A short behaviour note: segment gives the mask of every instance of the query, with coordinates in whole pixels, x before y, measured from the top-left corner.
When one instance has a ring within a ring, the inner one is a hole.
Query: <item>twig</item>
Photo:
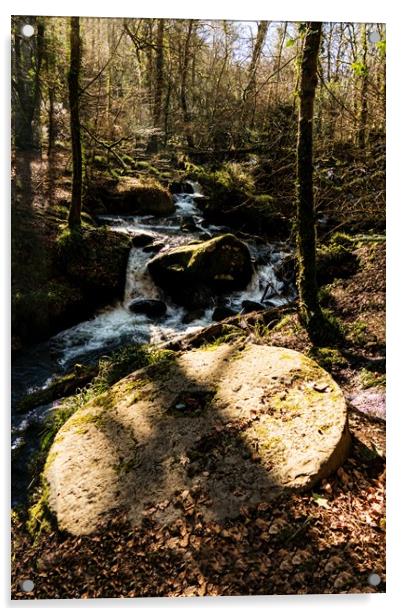
[[[111,144],[103,141],[91,133],[89,129],[85,125],[81,125],[85,131],[93,140],[112,154],[120,164],[125,171],[127,167],[120,155],[114,151],[114,147],[127,138],[123,137],[116,141]]]

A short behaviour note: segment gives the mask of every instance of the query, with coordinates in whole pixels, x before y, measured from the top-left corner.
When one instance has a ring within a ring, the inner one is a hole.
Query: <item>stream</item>
[[[187,310],[172,303],[154,283],[147,270],[147,263],[161,248],[166,249],[200,240],[205,240],[232,230],[226,227],[211,225],[205,222],[202,212],[196,205],[197,198],[202,198],[200,185],[192,183],[194,193],[174,195],[176,212],[165,218],[150,216],[120,216],[104,215],[98,217],[98,223],[117,231],[131,235],[145,233],[153,235],[155,247],[132,248],[128,259],[124,300],[97,312],[92,319],[80,323],[55,335],[47,341],[24,351],[12,362],[12,505],[16,505],[25,499],[29,480],[28,464],[37,450],[43,424],[51,409],[58,405],[59,401],[33,409],[24,415],[15,411],[16,405],[23,396],[47,385],[56,376],[67,372],[77,363],[94,363],[101,357],[124,345],[132,343],[161,343],[209,325],[212,321],[214,306],[191,316]],[[254,276],[245,290],[233,292],[221,298],[222,304],[238,312],[242,311],[242,301],[247,300],[260,303],[265,291],[266,305],[279,306],[294,299],[296,293],[277,277],[275,269],[283,259],[292,253],[285,242],[263,243],[251,238],[246,240],[254,263]],[[132,301],[139,298],[164,300],[168,308],[164,317],[151,319],[144,315],[131,313],[128,307]]]

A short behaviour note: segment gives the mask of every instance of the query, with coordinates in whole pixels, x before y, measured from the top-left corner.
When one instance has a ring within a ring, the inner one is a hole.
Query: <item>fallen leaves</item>
[[[254,506],[242,506],[241,513],[237,518],[220,523],[204,517],[198,507],[201,502],[203,507],[210,502],[201,487],[196,490],[184,490],[175,495],[175,502],[164,501],[148,504],[143,526],[134,528],[121,512],[97,534],[81,537],[75,537],[57,531],[41,536],[35,544],[27,534],[22,519],[13,518],[13,599],[27,598],[19,586],[20,579],[32,579],[36,585],[29,598],[69,598],[232,595],[383,592],[385,576],[385,512],[384,459],[367,463],[353,455],[339,471],[321,483],[315,492],[291,495],[272,502],[258,503]],[[158,512],[172,505],[172,510],[176,518],[163,527],[158,522]],[[378,588],[368,585],[368,574],[377,571],[382,581]]]

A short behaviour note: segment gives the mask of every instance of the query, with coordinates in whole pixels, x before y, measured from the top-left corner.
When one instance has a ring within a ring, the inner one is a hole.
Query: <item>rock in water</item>
[[[44,473],[48,483],[49,507],[55,513],[60,528],[79,535],[94,532],[100,523],[111,518],[116,507],[126,512],[134,526],[142,521],[146,507],[150,507],[159,523],[169,523],[184,514],[174,506],[178,493],[203,495],[192,504],[207,519],[221,520],[237,516],[242,507],[268,501],[284,492],[312,486],[340,466],[347,455],[350,443],[345,400],[339,387],[326,372],[313,361],[293,350],[241,342],[237,344],[222,344],[182,353],[131,374],[78,410],[61,428],[50,451]]]
[[[186,181],[174,181],[169,185],[169,189],[171,193],[176,194],[193,194],[194,192],[194,188],[192,184],[190,182]]]
[[[249,300],[244,300],[242,303],[242,313],[249,313],[255,311],[261,311],[266,309],[267,307],[261,303]]]
[[[149,262],[148,269],[156,284],[172,295],[177,303],[183,304],[183,289],[188,288],[193,288],[199,285],[205,285],[215,292],[244,288],[250,280],[253,272],[250,254],[247,246],[233,235],[226,234],[201,243],[183,246],[161,253]]]
[[[137,232],[132,235],[132,246],[136,247],[140,247],[140,248],[151,245],[155,240],[155,236],[148,233],[142,232]]]
[[[143,314],[151,318],[156,318],[162,316],[166,313],[167,307],[163,301],[150,299],[138,299],[131,302],[129,306],[129,310],[134,313],[138,313]]]
[[[215,321],[219,321],[223,320],[232,316],[234,316],[238,313],[236,311],[226,306],[217,306],[214,310],[212,316],[212,320]]]

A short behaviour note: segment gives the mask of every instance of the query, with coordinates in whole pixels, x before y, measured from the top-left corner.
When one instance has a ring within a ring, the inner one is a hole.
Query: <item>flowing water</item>
[[[13,496],[14,502],[19,502],[26,490],[27,476],[26,465],[36,449],[44,419],[57,402],[34,409],[24,415],[15,412],[16,403],[27,393],[46,386],[56,375],[65,373],[76,363],[93,363],[102,356],[128,343],[160,343],[209,325],[212,319],[213,306],[198,314],[196,319],[189,321],[188,312],[183,308],[173,304],[153,282],[147,270],[147,262],[156,254],[147,248],[132,248],[128,261],[124,300],[101,311],[92,318],[57,334],[48,341],[24,352],[12,364],[12,399],[14,412],[12,416]],[[120,232],[129,234],[146,233],[152,235],[155,243],[164,250],[172,247],[210,238],[231,229],[206,224],[195,200],[201,196],[200,187],[194,183],[194,194],[175,195],[176,207],[175,213],[163,219],[150,216],[100,216],[98,222]],[[275,268],[283,258],[291,253],[285,243],[259,244],[251,239],[247,243],[254,262],[254,275],[246,289],[229,294],[220,300],[227,306],[240,313],[244,299],[260,302],[264,293],[271,305],[281,305],[294,298],[294,293],[275,275]],[[167,305],[167,313],[161,318],[151,319],[144,315],[131,313],[128,307],[132,299],[162,299]],[[191,232],[181,229],[185,223]]]

